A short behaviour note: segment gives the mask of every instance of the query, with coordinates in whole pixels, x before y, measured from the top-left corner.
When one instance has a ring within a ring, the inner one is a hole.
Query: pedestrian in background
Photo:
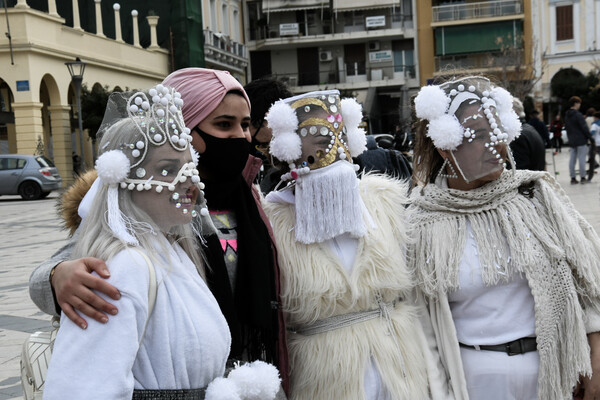
[[[546,166],[545,157],[545,146],[543,140],[535,129],[529,123],[525,123],[525,116],[523,104],[519,99],[513,98],[513,109],[518,116],[522,124],[521,135],[511,142],[510,146],[517,169],[538,170],[545,170]]]
[[[539,118],[539,110],[533,110],[531,114],[531,118],[529,119],[528,124],[535,128],[544,143],[545,147],[550,147],[550,141],[549,132],[547,127]]]
[[[262,166],[261,170],[257,176],[256,182],[260,185],[261,191],[265,194],[273,190],[280,181],[282,173],[278,161],[269,154],[269,143],[272,137],[272,131],[264,117],[273,103],[281,99],[293,96],[293,95],[286,83],[274,78],[260,78],[247,83],[244,88],[251,103],[251,124],[249,128],[252,142],[251,155],[262,159]]]
[[[560,153],[563,144],[562,135],[562,130],[564,129],[564,125],[561,118],[559,112],[555,117],[550,126],[550,131],[552,135],[552,145],[557,153]]]
[[[579,110],[582,102],[581,98],[577,96],[572,96],[569,100],[569,104],[570,108],[565,112],[565,128],[567,132],[568,142],[570,149],[569,169],[571,180],[571,184],[577,184],[581,181],[577,180],[575,168],[577,162],[579,165],[579,173],[582,183],[586,183],[586,156],[588,152],[588,148],[587,144],[591,142],[592,139],[584,117]]]

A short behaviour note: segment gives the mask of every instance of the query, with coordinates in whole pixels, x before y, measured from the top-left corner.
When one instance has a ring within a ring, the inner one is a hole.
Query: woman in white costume
[[[202,188],[196,167],[197,157],[191,145],[191,136],[181,114],[182,97],[172,89],[160,85],[145,92],[111,94],[101,129],[100,156],[96,164],[98,178],[82,203],[92,202],[80,228],[73,254],[76,258],[90,256],[104,259],[110,271],[109,282],[120,289],[119,311],[107,325],[91,320],[85,332],[63,315],[45,385],[44,399],[204,399],[219,399],[220,393],[238,393],[242,399],[247,388],[223,378],[231,341],[229,329],[216,301],[204,281],[204,266],[192,232],[192,219],[208,215],[207,210],[195,206],[202,200]],[[252,387],[267,398],[272,398],[280,385],[276,370],[262,363],[272,380],[257,376],[257,381],[270,383],[269,387]]]
[[[438,349],[448,382],[457,399],[568,399],[575,394],[585,399],[598,399],[600,335],[600,240],[588,223],[580,216],[553,177],[545,172],[505,169],[512,158],[508,145],[520,132],[520,123],[512,108],[512,96],[505,90],[494,86],[484,77],[468,77],[438,85],[423,87],[415,100],[416,115],[423,120],[418,130],[415,151],[415,176],[418,186],[413,189],[409,213],[412,227],[408,258],[427,303],[432,326],[431,346]]]
[[[290,400],[388,400],[448,398],[438,378],[435,358],[430,352],[417,316],[424,311],[410,296],[415,284],[404,260],[405,220],[406,184],[383,176],[368,175],[358,180],[352,158],[365,150],[365,132],[358,127],[363,112],[354,99],[340,99],[337,89],[323,92],[313,92],[283,100],[272,106],[266,118],[273,131],[269,152],[289,165],[289,171],[281,176],[285,187],[268,195],[264,207],[276,236],[281,274],[281,297],[287,326],[290,361]]]

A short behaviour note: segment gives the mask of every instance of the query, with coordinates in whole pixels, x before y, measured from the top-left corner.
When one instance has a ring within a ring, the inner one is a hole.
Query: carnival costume
[[[195,202],[203,187],[196,166],[197,156],[191,145],[190,130],[185,127],[181,111],[181,94],[160,84],[146,92],[111,94],[102,126],[101,154],[96,163],[98,177],[80,204],[80,214],[83,220],[79,240],[90,244],[91,255],[104,257],[112,276],[107,281],[120,289],[119,312],[105,325],[92,319],[84,332],[63,314],[44,390],[44,398],[53,399],[75,398],[80,399],[146,399],[154,398],[219,400],[224,399],[274,398],[279,388],[280,380],[274,367],[262,362],[253,363],[234,370],[225,379],[223,376],[231,342],[227,323],[203,278],[203,268],[187,256],[194,250],[191,230],[182,229],[194,218],[208,217],[207,208],[196,209]],[[97,244],[85,236],[97,231],[101,237],[106,230],[111,239]],[[106,216],[104,221],[91,218],[94,212]],[[168,233],[163,231],[162,226],[170,226]],[[161,226],[158,221],[171,220]]]
[[[446,181],[457,177],[458,171],[448,173],[441,169],[435,182],[417,187],[412,192],[409,212],[411,227],[408,260],[427,302],[435,340],[448,380],[457,399],[468,399],[472,389],[478,394],[485,390],[489,396],[500,392],[510,379],[510,372],[504,383],[478,388],[469,380],[470,368],[486,369],[482,358],[494,359],[498,363],[527,362],[533,369],[533,397],[540,399],[570,399],[581,374],[591,376],[590,351],[586,334],[600,330],[600,240],[589,224],[580,216],[556,181],[546,172],[505,170],[498,179],[471,190],[448,189]],[[417,116],[429,120],[428,134],[437,148],[454,152],[462,144],[461,132],[466,139],[473,138],[458,127],[456,95],[467,90],[470,103],[480,106],[475,115],[483,116],[485,110],[492,129],[485,147],[493,152],[498,143],[508,144],[519,132],[506,91],[492,88],[485,78],[468,78],[439,87],[423,88],[416,100]],[[538,344],[532,349],[501,347],[497,343],[513,342]],[[432,122],[440,117],[453,122],[457,132],[446,130]],[[498,303],[482,302],[489,293]],[[491,320],[496,313],[501,316],[498,325]],[[523,322],[516,321],[520,315],[525,315]],[[472,264],[476,269],[465,270]]]
[[[361,153],[365,145],[364,132],[357,127],[362,115],[360,106],[352,99],[340,100],[338,91],[311,92],[278,102],[270,109],[267,120],[274,133],[269,149],[275,157],[288,163],[289,171],[282,176],[288,186],[267,196],[264,207],[272,224],[279,250],[283,307],[288,328],[288,343],[290,355],[290,398],[295,400],[364,399],[430,399],[429,386],[435,375],[429,367],[435,365],[418,322],[419,307],[409,299],[414,282],[404,263],[403,243],[406,243],[404,213],[407,187],[397,181],[379,176],[356,177],[351,157]]]

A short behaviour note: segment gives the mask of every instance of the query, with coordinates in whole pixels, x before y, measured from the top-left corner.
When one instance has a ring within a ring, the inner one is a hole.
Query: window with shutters
[[[569,40],[573,39],[573,5],[566,5],[564,6],[556,6],[556,40],[558,41]]]

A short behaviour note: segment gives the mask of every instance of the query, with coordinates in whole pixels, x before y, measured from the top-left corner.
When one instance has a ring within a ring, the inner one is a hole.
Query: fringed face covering
[[[479,188],[468,191],[444,189],[432,184],[413,191],[410,211],[411,241],[408,250],[408,260],[425,294],[434,302],[440,294],[459,289],[458,271],[465,243],[466,225],[469,220],[478,248],[484,283],[491,286],[508,280],[518,273],[524,273],[535,300],[537,344],[540,356],[539,386],[539,399],[568,398],[580,374],[591,374],[589,348],[587,344],[584,313],[587,307],[592,307],[591,298],[597,299],[600,294],[600,242],[596,234],[574,209],[560,188],[548,173],[519,170],[514,173],[505,171],[500,178]]]

